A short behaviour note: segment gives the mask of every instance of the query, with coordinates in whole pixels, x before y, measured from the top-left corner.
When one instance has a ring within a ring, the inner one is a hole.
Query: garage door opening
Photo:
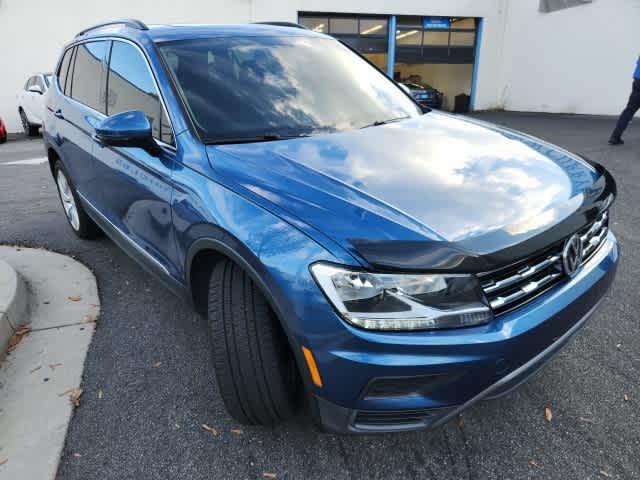
[[[405,17],[401,16],[397,18],[396,43],[396,52],[394,68],[394,79],[406,85],[419,102],[431,107],[451,111],[465,112],[469,110],[472,90],[478,19],[472,18],[420,17]]]
[[[311,30],[332,35],[358,51],[381,70],[407,86],[416,100],[423,105],[448,111],[465,112],[472,108],[476,54],[476,47],[479,43],[480,19],[471,17],[395,16],[334,14],[326,13],[299,13],[299,20],[302,25]]]
[[[300,15],[300,23],[311,31],[329,34],[337,38],[359,52],[383,72],[387,71],[388,43],[388,16],[364,15],[324,14],[305,13]]]

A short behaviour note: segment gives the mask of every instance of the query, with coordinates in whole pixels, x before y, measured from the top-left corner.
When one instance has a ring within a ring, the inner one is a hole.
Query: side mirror
[[[148,118],[142,111],[129,111],[113,115],[105,119],[96,126],[94,138],[97,142],[107,146],[120,147],[127,147],[142,148],[150,154],[156,156],[160,153],[161,149],[152,137],[152,128]]]
[[[33,93],[37,93],[41,95],[44,93],[39,85],[33,85],[28,88],[28,91]]]

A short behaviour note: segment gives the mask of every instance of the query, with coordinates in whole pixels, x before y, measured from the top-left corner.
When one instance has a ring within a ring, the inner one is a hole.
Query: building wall
[[[640,50],[640,0],[595,0],[591,3],[550,13],[538,13],[538,1],[520,1],[509,3],[506,19],[504,40],[503,67],[499,82],[500,88],[497,106],[508,110],[589,114],[619,114],[626,103],[631,89],[632,76]]]
[[[15,96],[31,72],[52,70],[62,47],[82,28],[106,19],[129,17],[139,18],[148,23],[240,23],[270,20],[296,21],[299,11],[482,17],[484,21],[477,76],[476,109],[505,108],[515,110],[608,114],[617,114],[622,107],[629,92],[632,68],[639,51],[640,0],[596,0],[591,4],[547,14],[538,14],[539,0],[353,0],[186,0],[179,2],[164,0],[111,0],[107,2],[80,0],[44,1],[0,0],[0,44],[2,48],[2,81],[0,91],[0,112],[12,132],[20,129]]]

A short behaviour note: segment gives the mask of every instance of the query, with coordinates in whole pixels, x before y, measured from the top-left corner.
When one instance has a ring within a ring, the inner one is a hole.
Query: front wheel
[[[208,319],[215,373],[220,392],[227,410],[236,420],[244,424],[274,425],[290,417],[295,413],[300,391],[300,383],[294,358],[282,328],[265,298],[249,276],[238,266],[230,260],[223,260],[214,267],[209,283]]]
[[[71,228],[78,237],[85,239],[91,239],[96,237],[100,230],[90,217],[87,215],[79,201],[75,190],[62,163],[59,160],[55,165],[54,172],[56,184],[65,215]]]

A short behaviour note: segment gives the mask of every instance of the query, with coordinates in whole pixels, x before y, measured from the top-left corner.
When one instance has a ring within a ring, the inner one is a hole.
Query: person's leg
[[[640,108],[640,80],[634,80],[632,90],[626,107],[621,114],[614,130],[611,136],[610,143],[619,143],[622,134],[635,114]]]

